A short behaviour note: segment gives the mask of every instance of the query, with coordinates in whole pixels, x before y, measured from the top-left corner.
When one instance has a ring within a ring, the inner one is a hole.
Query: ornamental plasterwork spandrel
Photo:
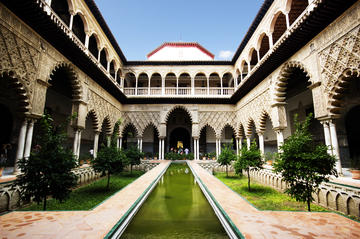
[[[159,130],[160,120],[160,113],[158,112],[146,112],[140,111],[142,112],[123,112],[122,119],[123,120],[122,124],[122,128],[127,126],[131,122],[136,128],[139,134],[142,134],[148,125],[152,124],[153,125]]]
[[[359,68],[360,64],[360,26],[357,27],[342,37],[337,41],[332,44],[319,53],[319,59],[321,70],[321,75],[326,95],[333,94],[334,86],[339,79],[339,78],[343,73],[346,69]]]
[[[229,125],[234,129],[236,129],[236,114],[232,111],[221,112],[219,111],[212,111],[210,112],[199,112],[199,130],[200,130],[206,125],[208,125],[212,127],[215,131],[217,137],[219,137],[221,134],[222,129],[226,126],[224,125]]]

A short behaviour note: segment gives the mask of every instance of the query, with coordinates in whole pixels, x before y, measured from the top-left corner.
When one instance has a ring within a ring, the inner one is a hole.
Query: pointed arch
[[[153,127],[157,136],[159,136],[159,130],[157,126],[156,126],[154,122],[148,122],[142,130],[140,134],[140,136],[143,136],[144,133],[148,127]]]
[[[77,100],[82,98],[82,90],[81,81],[80,81],[76,72],[74,68],[75,68],[72,64],[64,62],[58,62],[60,63],[56,63],[54,67],[53,67],[47,80],[47,81],[50,85],[51,83],[52,78],[57,71],[61,70],[65,71],[64,72],[69,78],[72,89],[72,99]]]
[[[264,132],[266,129],[266,121],[269,120],[270,120],[270,121],[272,125],[272,121],[270,115],[264,110],[263,110],[260,116],[259,125],[259,131]]]
[[[264,57],[265,54],[269,51],[270,47],[269,38],[265,32],[263,32],[259,37],[258,41],[258,45],[260,60]]]
[[[192,122],[193,122],[193,118],[190,110],[186,107],[182,105],[176,105],[173,107],[166,113],[165,120],[166,124],[168,121],[169,117],[172,113],[174,111],[177,109],[180,109],[185,111],[188,115],[191,121]]]
[[[90,53],[97,59],[99,54],[99,42],[100,42],[97,34],[95,32],[89,37],[89,41],[88,48]]]
[[[22,82],[27,82],[21,78],[15,71],[6,69],[0,69],[0,78],[1,80],[5,79],[5,81],[0,83],[2,83],[7,84],[8,88],[12,90],[15,94],[17,99],[18,99],[16,103],[17,105],[17,111],[20,113],[24,114],[29,112],[31,108],[30,101],[30,99],[28,91]]]
[[[112,132],[112,128],[111,121],[109,116],[107,116],[103,119],[102,124],[102,126],[101,131],[105,131],[106,132],[102,132],[105,133],[106,135],[110,135]]]
[[[256,125],[254,120],[250,117],[247,122],[246,129],[246,136],[250,136],[255,133],[256,133]],[[253,132],[253,127],[255,130],[255,132]]]
[[[334,116],[338,116],[341,114],[343,106],[342,101],[343,97],[344,97],[351,82],[355,80],[359,80],[360,78],[360,70],[355,68],[346,68],[340,76],[338,81],[336,81],[332,88],[330,90],[328,100],[328,105],[327,107],[330,114],[330,115]]]
[[[285,32],[287,30],[286,19],[285,14],[281,11],[277,11],[279,12],[275,13],[271,22],[270,29],[271,34],[272,33],[273,40],[274,46],[276,43],[281,37]]]
[[[232,125],[230,123],[226,123],[221,129],[219,137],[220,136],[221,137],[223,133],[223,131],[224,131],[226,127],[230,127],[232,129],[234,137],[235,135],[236,137],[236,128]]]
[[[130,129],[134,130],[135,134],[134,137],[139,137],[140,135],[138,128],[131,122],[128,122],[122,127],[120,135],[123,137],[125,137],[124,132],[125,134],[126,130]]]
[[[99,124],[99,119],[95,111],[96,110],[90,110],[87,114],[86,119],[91,118],[92,120],[93,125],[92,125],[93,127],[93,129],[95,132],[99,132],[100,131]]]
[[[276,81],[275,82],[275,92],[274,101],[278,103],[282,103],[285,102],[286,98],[286,93],[288,80],[290,79],[291,75],[294,70],[295,69],[299,70],[303,72],[310,83],[311,83],[311,76],[310,74],[302,63],[296,61],[286,62],[285,64],[280,71],[280,73]]]

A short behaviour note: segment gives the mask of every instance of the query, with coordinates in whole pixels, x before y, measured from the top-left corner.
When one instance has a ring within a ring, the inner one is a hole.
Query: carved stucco
[[[326,48],[319,53],[319,61],[321,69],[321,75],[323,83],[322,88],[323,92],[327,98],[327,110],[329,115],[334,114],[338,112],[334,107],[338,107],[333,102],[337,100],[339,93],[339,87],[342,88],[338,84],[341,79],[343,75],[347,70],[358,69],[360,68],[360,26],[358,26],[346,34]]]
[[[21,84],[20,88],[23,88],[24,92],[21,92],[21,94],[25,94],[28,101],[27,111],[31,111],[32,105],[38,103],[33,101],[33,94],[36,77],[37,69],[38,68],[37,64],[40,55],[38,51],[7,28],[0,24],[0,68],[2,75],[6,73],[12,77],[17,84]],[[34,101],[38,101],[37,97]]]
[[[138,136],[141,137],[143,133],[147,126],[151,124],[152,125],[156,127],[157,131],[159,131],[160,123],[160,112],[152,111],[148,112],[142,111],[138,111],[140,112],[123,112],[123,120],[120,131],[122,132],[128,124],[133,124],[136,129]]]
[[[226,125],[228,125],[234,129],[236,129],[236,114],[232,111],[211,111],[207,112],[199,112],[199,130],[201,130],[204,126],[208,125],[212,127],[215,131],[215,133],[216,137],[220,137],[223,129]]]

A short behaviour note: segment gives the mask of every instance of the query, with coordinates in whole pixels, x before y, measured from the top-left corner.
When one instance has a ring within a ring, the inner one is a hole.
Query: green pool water
[[[213,238],[228,238],[226,233],[200,188],[197,184],[190,170],[186,164],[172,163],[144,204],[142,206],[123,234],[121,238],[204,238],[208,239]]]

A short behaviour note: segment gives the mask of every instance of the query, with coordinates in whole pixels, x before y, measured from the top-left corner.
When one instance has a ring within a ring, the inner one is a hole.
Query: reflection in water
[[[172,163],[154,190],[138,212],[122,236],[122,238],[208,238],[228,238],[224,230],[198,185],[196,184],[193,176],[186,164],[176,164]]]

